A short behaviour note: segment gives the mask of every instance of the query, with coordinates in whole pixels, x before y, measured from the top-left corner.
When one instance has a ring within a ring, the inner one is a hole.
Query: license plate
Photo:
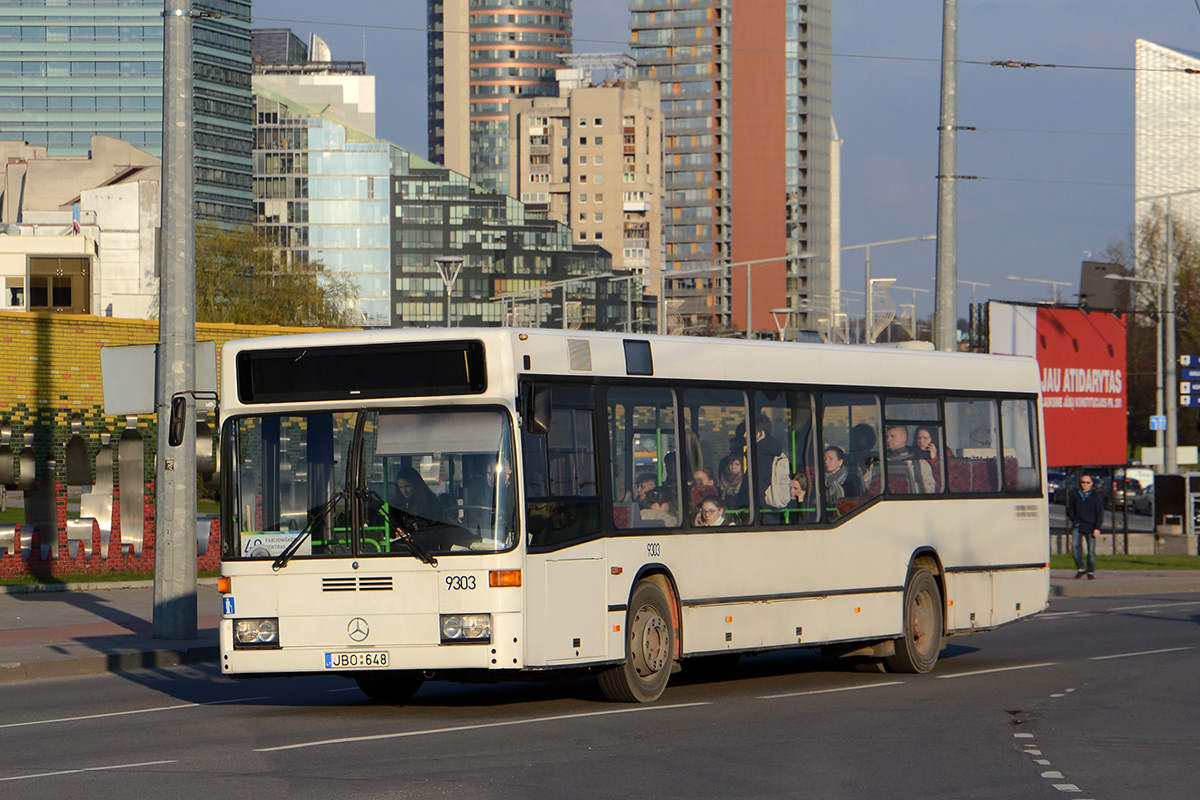
[[[326,652],[325,657],[325,669],[364,669],[387,668],[389,663],[388,652],[384,651],[373,651],[369,652]]]

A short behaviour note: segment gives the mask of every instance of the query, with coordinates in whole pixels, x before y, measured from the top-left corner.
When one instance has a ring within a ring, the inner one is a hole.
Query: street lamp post
[[[1047,284],[1052,286],[1052,301],[1056,306],[1059,302],[1059,286],[1069,286],[1074,285],[1068,281],[1057,281],[1045,279],[1032,278],[1020,276],[1008,275],[1005,280],[1016,281],[1020,281],[1043,284]]]
[[[444,327],[449,328],[451,324],[451,298],[453,286],[464,263],[464,258],[460,256],[443,256],[435,259],[436,266],[445,288]]]
[[[871,267],[870,252],[871,248],[889,245],[914,242],[937,240],[937,233],[922,236],[901,238],[844,246],[840,248],[843,252],[851,250],[865,249],[865,277],[864,284],[866,288],[865,325],[865,336],[867,344],[871,344],[874,340],[872,319],[874,311],[873,300],[871,294]]]

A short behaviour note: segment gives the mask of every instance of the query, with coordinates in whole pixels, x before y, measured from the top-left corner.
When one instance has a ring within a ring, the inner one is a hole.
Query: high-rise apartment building
[[[1200,85],[1193,80],[1195,71],[1200,70],[1200,53],[1168,47],[1138,38],[1135,44],[1135,212],[1139,223],[1156,203],[1165,210],[1166,198],[1161,195],[1179,193],[1170,199],[1173,216],[1200,226],[1200,140],[1195,139],[1195,131],[1200,121]]]
[[[607,68],[631,71],[633,64],[628,55],[595,55],[566,57],[574,68],[560,70],[560,94],[556,97],[516,98],[510,104],[509,141],[511,192],[525,203],[528,214],[539,214],[571,226],[577,242],[598,244],[612,252],[614,269],[657,273],[661,267],[662,182],[662,123],[659,108],[659,87],[656,82],[619,78],[595,80]]]
[[[557,95],[556,70],[563,66],[560,56],[572,50],[572,0],[428,0],[428,128],[430,160],[469,177],[480,187],[504,194],[509,192],[508,138],[509,102],[516,97]]]
[[[771,308],[789,307],[794,326],[811,331],[829,313],[831,298],[831,148],[832,144],[831,33],[832,0],[742,0],[735,5],[733,0],[632,0],[631,41],[639,75],[660,83],[664,122],[666,267],[681,276],[667,279],[668,333],[691,329],[746,330],[748,307],[753,331],[775,334]]]
[[[162,155],[163,105],[163,0],[23,0],[0,5],[0,139],[20,140],[46,148],[51,155],[86,156],[94,134],[120,138],[155,155]],[[197,219],[246,224],[251,218],[250,0],[193,0],[193,10],[203,14],[194,18],[195,190]]]

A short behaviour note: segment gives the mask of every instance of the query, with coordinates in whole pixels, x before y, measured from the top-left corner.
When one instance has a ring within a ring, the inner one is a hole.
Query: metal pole
[[[874,341],[873,324],[873,299],[871,283],[870,245],[865,248],[865,312],[864,340],[866,344],[872,344]]]
[[[939,133],[939,154],[937,240],[937,271],[934,340],[936,349],[946,351],[957,350],[956,321],[957,271],[957,219],[956,173],[957,164],[956,118],[957,112],[957,0],[944,0],[941,102],[941,113]]]
[[[1164,308],[1163,304],[1164,294],[1164,284],[1160,283],[1158,287],[1158,295],[1156,337],[1156,416],[1164,416],[1164,389],[1163,370]],[[1155,431],[1156,445],[1161,453],[1164,446],[1165,431],[1160,429]]]
[[[1171,197],[1167,196],[1166,246],[1166,254],[1165,321],[1164,388],[1166,395],[1165,411],[1166,421],[1164,467],[1166,474],[1177,474],[1178,468],[1176,448],[1178,440],[1177,419],[1178,390],[1176,348],[1175,289],[1175,272]]]
[[[155,564],[153,610],[153,636],[164,639],[195,639],[197,634],[196,466],[194,376],[195,340],[195,269],[193,152],[192,25],[191,0],[166,0],[164,15],[163,147],[162,170],[162,255],[159,307],[156,398],[158,428],[156,470]],[[173,397],[184,398],[184,437],[178,446],[170,447],[170,416]]]
[[[751,265],[747,263],[746,268],[747,273],[746,280],[746,312],[747,316],[746,327],[746,339],[753,339],[752,306],[752,290]]]

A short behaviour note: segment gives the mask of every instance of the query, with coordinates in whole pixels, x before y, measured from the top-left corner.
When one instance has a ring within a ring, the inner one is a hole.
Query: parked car
[[[1049,470],[1047,473],[1047,497],[1052,502],[1059,502],[1056,498],[1059,491],[1066,479],[1066,473],[1061,471]]]
[[[1112,508],[1132,507],[1135,497],[1141,493],[1142,487],[1138,480],[1126,477],[1127,478],[1113,478],[1111,482],[1111,488]]]
[[[1154,511],[1154,486],[1151,484],[1143,487],[1133,498],[1131,508],[1134,513],[1140,514],[1153,515]]]

